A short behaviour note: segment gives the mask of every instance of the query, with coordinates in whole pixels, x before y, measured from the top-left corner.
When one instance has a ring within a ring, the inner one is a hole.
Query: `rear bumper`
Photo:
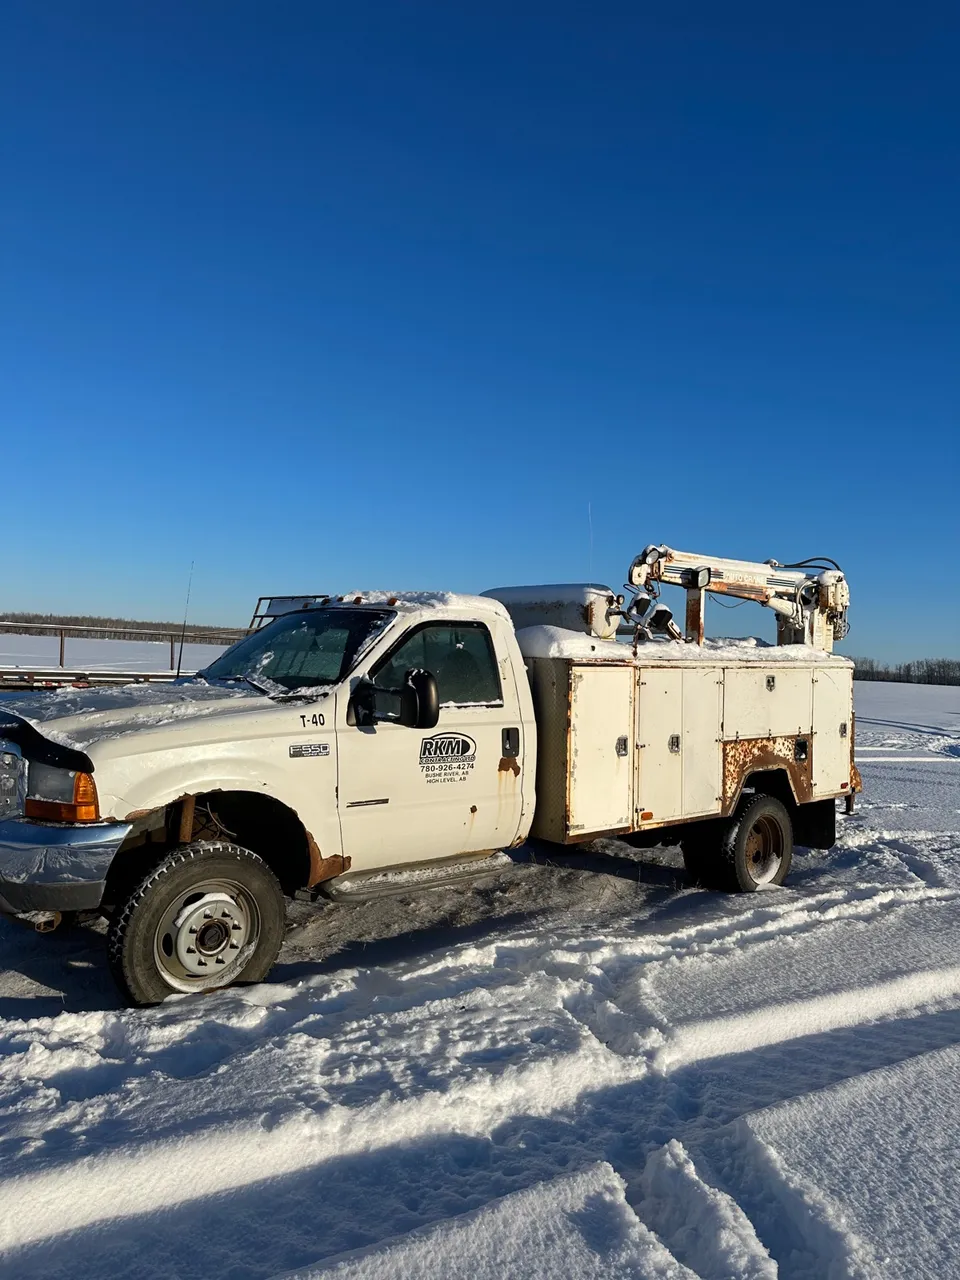
[[[85,825],[46,825],[15,818],[0,822],[0,911],[12,914],[42,910],[59,911],[96,909],[102,902],[107,871],[114,856],[131,827],[123,823],[101,823]]]

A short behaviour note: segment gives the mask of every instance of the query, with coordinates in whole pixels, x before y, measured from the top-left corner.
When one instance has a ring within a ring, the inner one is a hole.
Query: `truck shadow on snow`
[[[574,1105],[543,1117],[518,1112],[483,1136],[448,1133],[393,1141],[358,1154],[328,1159],[277,1177],[255,1178],[235,1189],[193,1199],[186,1184],[180,1202],[162,1210],[98,1223],[95,1228],[55,1235],[6,1255],[0,1262],[0,1276],[85,1279],[142,1275],[144,1258],[162,1259],[163,1273],[184,1280],[206,1280],[213,1255],[219,1273],[258,1280],[371,1245],[479,1207],[496,1198],[606,1159],[627,1182],[629,1198],[638,1208],[643,1195],[638,1182],[649,1153],[676,1137],[692,1155],[702,1176],[736,1196],[786,1278],[826,1273],[830,1243],[823,1230],[801,1233],[785,1219],[770,1177],[752,1166],[730,1126],[739,1116],[960,1041],[960,1010],[948,1010],[810,1035],[682,1067],[668,1074],[653,1072],[634,1082],[582,1093]],[[123,1119],[107,1115],[84,1134],[84,1150],[88,1155],[123,1141]],[[195,1125],[151,1135],[195,1143],[201,1159],[207,1134]],[[47,1150],[39,1165],[49,1168],[76,1154]],[[667,1241],[681,1262],[686,1262],[682,1234]]]

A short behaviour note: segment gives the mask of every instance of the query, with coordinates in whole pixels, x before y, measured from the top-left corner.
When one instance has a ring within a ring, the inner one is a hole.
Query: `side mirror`
[[[403,725],[418,729],[432,729],[437,725],[439,718],[439,696],[436,678],[431,672],[421,669],[411,669],[406,674],[404,684],[400,692],[401,706],[399,721]]]
[[[350,700],[347,713],[347,724],[363,727],[369,727],[375,724],[377,717],[377,688],[371,681],[363,680],[357,684]]]

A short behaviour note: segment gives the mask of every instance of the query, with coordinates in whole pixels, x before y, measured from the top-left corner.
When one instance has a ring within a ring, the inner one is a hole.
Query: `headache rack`
[[[324,604],[332,598],[331,593],[320,593],[309,595],[262,596],[258,600],[248,629],[251,633],[277,618],[296,611]]]

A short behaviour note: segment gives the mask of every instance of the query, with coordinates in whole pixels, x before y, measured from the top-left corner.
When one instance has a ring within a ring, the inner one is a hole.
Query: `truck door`
[[[345,698],[337,709],[339,762],[339,810],[344,854],[360,869],[504,847],[512,843],[520,827],[522,802],[519,772],[523,761],[523,729],[516,690],[507,663],[502,680],[490,631],[482,622],[437,621],[416,625],[372,669],[369,676],[383,688],[399,688],[409,668],[429,669],[437,679],[441,706],[439,724],[432,730],[418,730],[385,721],[367,729],[347,724]]]

